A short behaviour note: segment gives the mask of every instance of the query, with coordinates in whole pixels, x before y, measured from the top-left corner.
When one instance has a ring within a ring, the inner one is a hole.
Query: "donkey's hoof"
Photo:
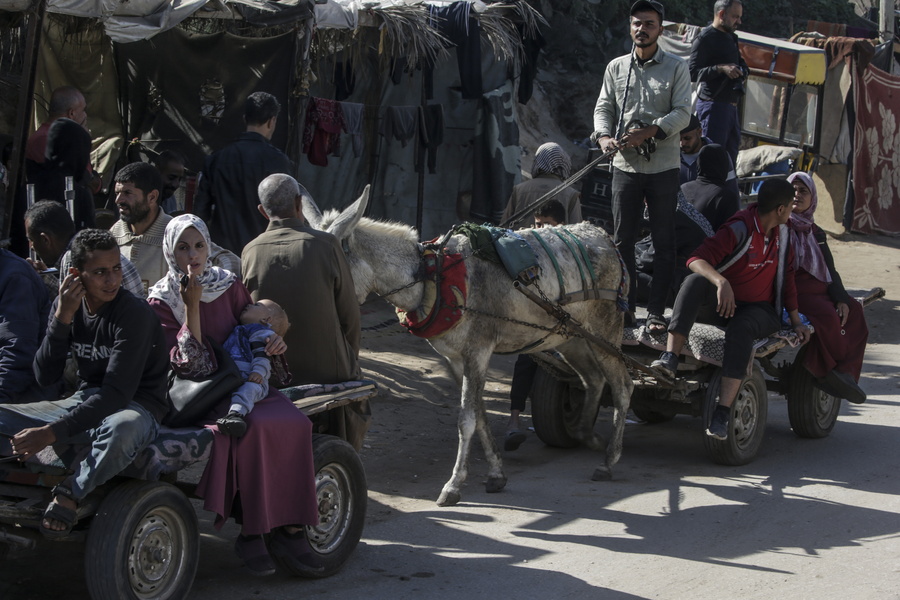
[[[456,491],[442,491],[436,503],[440,506],[450,506],[458,504],[461,499],[460,493]]]
[[[492,477],[487,480],[485,487],[487,493],[496,493],[501,491],[504,489],[508,479],[504,476],[501,477]]]
[[[592,478],[593,481],[609,481],[612,479],[612,475],[610,469],[606,467],[598,467],[594,472]]]

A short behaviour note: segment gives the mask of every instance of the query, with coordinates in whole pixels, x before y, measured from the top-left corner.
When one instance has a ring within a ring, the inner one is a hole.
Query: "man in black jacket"
[[[255,92],[246,99],[244,114],[246,129],[234,142],[207,158],[199,180],[197,194],[194,200],[194,212],[208,224],[212,241],[240,256],[245,245],[264,231],[268,224],[258,211],[257,186],[269,175],[276,173],[291,174],[291,164],[286,155],[269,143],[275,130],[280,107],[278,100],[273,95],[263,92]]]
[[[121,288],[122,276],[118,244],[108,231],[89,229],[78,233],[71,243],[72,267],[61,285],[46,334],[34,360],[34,370],[39,385],[50,386],[61,379],[69,349],[77,362],[80,385],[75,394],[64,400],[16,405],[0,405],[0,432],[11,437],[13,453],[25,460],[52,445],[75,472],[53,489],[53,498],[39,527],[46,537],[60,537],[68,533],[77,520],[77,504],[94,489],[122,471],[158,433],[158,423],[168,410],[166,399],[166,376],[169,364],[163,333],[155,314],[146,302]]]
[[[691,80],[700,83],[696,111],[703,127],[703,135],[725,148],[732,160],[732,164],[736,164],[741,134],[738,110],[738,103],[744,95],[744,82],[750,71],[740,53],[736,31],[741,22],[743,6],[740,0],[717,0],[714,6],[715,13],[712,25],[704,29],[693,43],[689,63]]]

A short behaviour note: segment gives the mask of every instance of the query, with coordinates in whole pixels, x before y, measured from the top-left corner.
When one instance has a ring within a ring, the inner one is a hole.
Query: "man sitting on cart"
[[[728,437],[731,405],[736,397],[751,361],[754,341],[780,330],[783,306],[788,312],[791,324],[802,343],[809,339],[809,330],[800,320],[787,225],[792,210],[793,186],[784,180],[768,180],[760,189],[757,203],[737,213],[699,247],[686,262],[692,273],[685,279],[676,298],[667,338],[667,350],[651,365],[674,377],[678,366],[678,357],[696,320],[725,326],[724,357],[722,361],[722,380],[719,400],[706,431],[707,435],[723,441]]]
[[[69,349],[77,362],[80,386],[68,399],[24,404],[0,404],[0,433],[12,438],[12,453],[25,461],[52,444],[73,473],[53,489],[53,498],[39,527],[45,537],[58,538],[68,535],[77,519],[77,506],[90,492],[122,471],[157,434],[159,421],[168,410],[166,399],[166,376],[169,364],[163,332],[155,313],[144,300],[123,289],[119,249],[115,239],[107,230],[87,229],[78,233],[72,241],[71,252],[72,267],[61,284],[46,334],[34,359],[34,369],[39,385],[48,386],[61,380]]]

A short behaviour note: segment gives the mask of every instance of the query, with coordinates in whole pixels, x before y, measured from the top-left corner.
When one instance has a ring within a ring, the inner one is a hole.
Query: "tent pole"
[[[423,222],[425,169],[424,165],[425,155],[425,146],[422,142],[421,135],[416,141],[416,163],[418,167],[417,209],[416,210],[416,227],[421,240],[422,234]],[[425,88],[425,79],[423,74],[420,78],[421,83],[420,98],[420,114],[416,117],[420,117],[426,105]],[[424,123],[420,119],[419,128],[424,127]]]
[[[14,202],[23,179],[24,163],[24,149],[28,134],[37,64],[43,22],[46,10],[47,0],[35,0],[28,12],[32,13],[29,21],[24,59],[23,73],[17,107],[15,132],[10,163],[10,175],[6,201],[3,207],[2,239],[8,238],[10,234]]]
[[[892,42],[896,34],[894,27],[895,17],[894,0],[880,0],[879,7],[879,28],[880,36],[883,41]]]

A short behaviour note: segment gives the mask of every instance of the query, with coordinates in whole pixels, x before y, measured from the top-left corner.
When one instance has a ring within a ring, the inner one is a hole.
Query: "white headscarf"
[[[158,299],[166,303],[171,309],[177,321],[182,324],[186,321],[186,308],[181,295],[181,278],[187,274],[179,268],[174,253],[177,243],[186,229],[193,227],[201,233],[208,248],[212,245],[207,227],[203,220],[192,214],[185,214],[174,218],[167,224],[164,235],[163,246],[164,257],[169,267],[168,273],[150,288],[148,297]],[[235,281],[236,275],[229,271],[213,265],[208,255],[205,269],[198,279],[203,288],[201,302],[212,302],[228,289]]]

